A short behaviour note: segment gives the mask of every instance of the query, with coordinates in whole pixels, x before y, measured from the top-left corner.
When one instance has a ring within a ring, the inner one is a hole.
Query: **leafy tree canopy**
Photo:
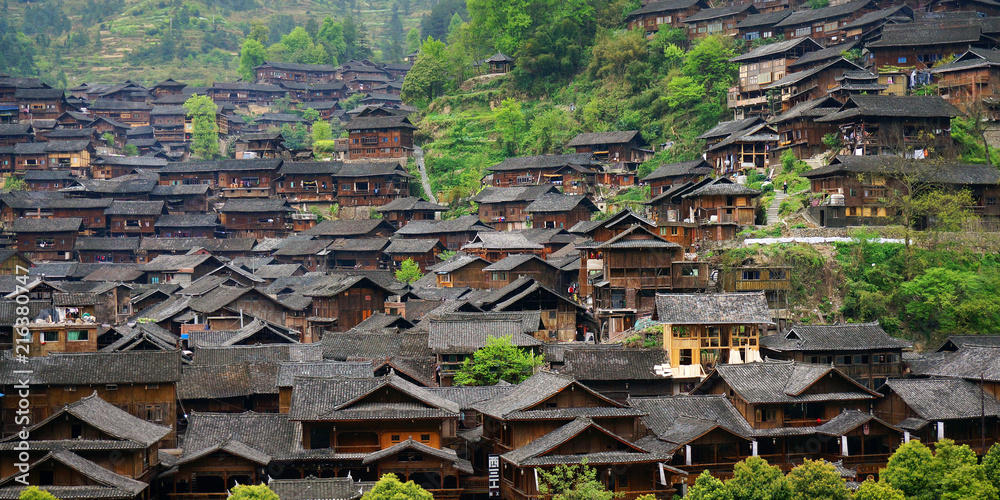
[[[382,476],[371,490],[363,495],[361,500],[433,500],[433,495],[412,481],[400,482],[396,475],[390,473]]]
[[[271,490],[268,486],[262,484],[260,485],[239,485],[232,488],[229,500],[279,500],[278,495]]]
[[[518,383],[528,378],[534,373],[534,369],[543,363],[543,356],[532,354],[528,351],[517,347],[513,344],[510,337],[489,337],[485,346],[476,351],[472,356],[466,359],[454,379],[455,384],[470,386],[493,385],[502,380],[512,383]]]

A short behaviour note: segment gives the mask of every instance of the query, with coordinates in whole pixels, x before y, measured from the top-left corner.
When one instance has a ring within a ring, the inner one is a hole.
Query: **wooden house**
[[[490,231],[478,233],[472,240],[461,247],[462,251],[482,258],[491,262],[496,262],[512,254],[523,253],[531,253],[544,258],[548,256],[547,250],[545,246],[530,240],[522,233],[509,231],[505,232]]]
[[[489,338],[508,338],[513,345],[535,353],[543,343],[533,335],[540,327],[540,315],[536,312],[528,315],[483,313],[456,313],[442,317],[429,319],[429,332],[426,345],[436,354],[439,369],[438,378],[441,386],[451,386],[455,374],[461,367],[465,360],[487,344]]]
[[[899,155],[920,151],[925,154],[931,149],[944,152],[953,145],[949,132],[951,119],[959,114],[959,110],[939,96],[891,96],[859,95],[850,97],[837,112],[816,119],[817,122],[835,124],[839,126],[844,149],[856,155],[889,154]]]
[[[30,123],[15,123],[13,124],[6,124],[0,125],[0,146],[12,146],[18,143],[34,142],[34,130]]]
[[[690,182],[697,183],[713,172],[712,166],[702,159],[685,162],[673,163],[660,165],[657,169],[641,179],[641,182],[651,187],[651,196],[656,197],[675,184]]]
[[[655,295],[656,316],[663,325],[663,349],[668,350],[674,379],[704,376],[705,371],[725,363],[733,364],[760,360],[759,341],[761,330],[772,322],[763,292],[749,293],[681,294],[671,293]]]
[[[155,105],[150,111],[150,120],[149,124],[154,128],[154,137],[163,142],[184,142],[189,139],[189,135],[185,129],[185,123],[187,116],[187,111],[185,107],[181,105]]]
[[[327,269],[365,269],[372,270],[386,268],[386,258],[384,251],[389,243],[389,238],[339,238],[328,243],[324,250]]]
[[[220,162],[216,161],[186,161],[182,162],[170,162],[162,168],[158,169],[159,179],[159,184],[167,186],[192,185],[198,185],[203,184],[207,185],[214,190],[219,188],[218,175]]]
[[[773,91],[780,92],[780,108],[782,112],[788,111],[797,104],[823,97],[833,90],[841,87],[839,82],[844,75],[864,70],[860,66],[843,58],[839,58],[832,61],[807,69],[800,70],[789,74],[765,87],[765,91]]]
[[[71,109],[66,100],[64,89],[41,88],[17,88],[13,96],[13,102],[17,104],[20,110],[19,120],[30,123],[34,120],[56,119]]]
[[[332,65],[318,64],[303,64],[266,61],[262,64],[254,67],[257,82],[279,85],[286,82],[326,83],[334,80],[338,69]]]
[[[337,174],[337,201],[341,207],[377,207],[387,204],[400,197],[406,197],[410,194],[409,183],[413,176],[407,172],[406,168],[397,161],[349,161],[343,164]]]
[[[828,96],[799,103],[770,120],[769,123],[777,130],[779,138],[777,146],[771,150],[771,154],[776,158],[789,148],[797,158],[803,159],[810,158],[829,149],[823,142],[823,137],[831,133],[835,133],[840,130],[831,123],[817,123],[816,119],[838,111],[842,103],[833,97]]]
[[[214,214],[183,214],[166,214],[159,216],[153,226],[158,237],[197,238],[214,238],[219,226],[218,216]]]
[[[146,273],[150,284],[169,283],[175,283],[182,286],[192,282],[223,266],[223,262],[210,254],[198,253],[187,255],[177,255],[161,254],[151,259],[140,268]]]
[[[641,163],[649,159],[653,152],[637,130],[630,131],[600,132],[581,133],[567,143],[566,147],[575,149],[576,154],[587,153],[591,154],[594,159],[604,163],[620,165],[629,170],[634,170]]]
[[[411,197],[402,197],[394,200],[375,209],[375,212],[382,214],[384,219],[388,221],[398,229],[406,225],[408,222],[416,220],[436,220],[440,218],[439,214],[446,212],[449,208],[433,203],[429,202],[421,198]]]
[[[338,187],[336,175],[344,164],[338,161],[319,161],[317,162],[283,162],[277,173],[275,192],[292,203],[301,202],[326,202],[331,203],[336,201]]]
[[[529,216],[524,211],[527,206],[546,193],[558,194],[559,190],[555,186],[543,184],[537,185],[514,187],[486,187],[471,199],[478,204],[479,220],[485,224],[489,224],[499,231],[507,231],[527,228]]]
[[[34,261],[55,260],[69,261],[73,259],[73,249],[82,224],[82,218],[22,218],[15,220],[9,231],[15,234],[17,250],[26,255]]]
[[[129,236],[152,235],[156,233],[155,224],[160,215],[165,213],[164,201],[119,201],[115,200],[105,211],[105,215],[108,222],[108,231],[111,236]]]
[[[784,309],[787,305],[787,293],[791,288],[791,279],[792,267],[788,266],[763,263],[758,264],[750,258],[741,265],[719,269],[718,282],[722,291],[731,292],[764,292],[769,306],[773,309]]]
[[[843,34],[842,39],[853,41],[877,39],[880,35],[883,27],[889,24],[895,24],[912,22],[915,13],[910,6],[905,5],[895,5],[875,11],[866,13],[845,25],[841,24],[840,28]]]
[[[874,415],[904,430],[904,440],[917,439],[923,442],[934,442],[944,439],[951,439],[960,445],[967,445],[979,454],[984,454],[987,450],[982,446],[985,439],[987,448],[1000,432],[1000,425],[997,418],[1000,413],[1000,404],[990,395],[985,393],[978,383],[958,378],[938,378],[934,379],[890,379],[876,389],[886,396],[874,402]],[[948,396],[935,398],[935,394]]]
[[[301,294],[313,300],[312,310],[315,317],[308,320],[311,332],[316,333],[315,328],[322,326],[332,331],[347,331],[363,321],[377,311],[384,311],[385,300],[392,292],[366,276],[335,274],[318,279],[304,289]]]
[[[790,15],[793,9],[788,9],[770,10],[762,7],[760,2],[756,2],[761,13],[755,14],[751,14],[738,23],[736,26],[738,33],[735,38],[748,41],[771,38],[781,31],[776,31],[775,25]],[[789,0],[777,0],[786,2]],[[794,2],[798,0],[790,0]],[[773,0],[766,0],[769,2]]]
[[[703,0],[662,0],[648,2],[639,8],[628,13],[625,19],[628,29],[643,30],[648,37],[659,30],[662,25],[670,28],[683,28],[683,20],[687,17],[695,14],[701,10],[710,8],[711,4]]]
[[[967,165],[950,162],[906,160],[897,156],[883,155],[863,156],[838,156],[828,165],[803,174],[810,180],[812,193],[824,195],[808,208],[810,212],[823,227],[843,227],[849,225],[884,225],[896,221],[898,214],[893,207],[893,197],[908,191],[907,185],[933,184],[946,189],[969,189],[976,203],[971,209],[980,216],[992,219],[998,217],[1000,211],[994,203],[998,196],[997,184],[1000,180],[994,169],[980,165]]]
[[[225,160],[217,163],[218,185],[221,198],[269,198],[274,192],[273,181],[279,174],[283,161],[279,159],[238,160]]]
[[[220,210],[221,223],[230,237],[242,237],[269,238],[278,237],[289,232],[288,223],[288,214],[296,210],[289,207],[286,200],[265,198],[231,198],[225,202]]]
[[[139,236],[134,237],[114,237],[110,238],[100,237],[79,237],[76,242],[75,250],[80,263],[128,263],[135,264],[137,260],[137,253],[139,246]]]
[[[715,172],[720,175],[733,173],[751,168],[766,169],[770,164],[769,149],[777,144],[777,132],[759,117],[751,117],[744,119],[720,123],[697,138],[706,140],[705,160],[715,167]]]
[[[484,184],[496,187],[506,187],[546,185],[561,187],[564,194],[593,194],[594,184],[597,180],[597,168],[600,164],[588,153],[558,155],[544,155],[509,158],[489,169],[492,173],[484,177]]]
[[[244,134],[238,139],[235,146],[236,159],[255,159],[259,158],[268,159],[279,159],[288,156],[288,149],[284,144],[284,139],[278,131],[266,132]]]
[[[534,254],[512,254],[484,268],[486,289],[501,289],[521,277],[527,277],[535,280],[551,288],[557,288],[559,284],[559,268]]]
[[[1000,8],[988,1],[980,0],[930,0],[926,6],[927,11],[939,13],[944,12],[973,12],[979,17],[989,17],[1000,16]]]
[[[879,39],[867,43],[866,48],[870,54],[870,64],[873,70],[880,71],[891,67],[913,68],[917,70],[929,70],[937,61],[952,55],[960,55],[972,48],[989,49],[999,48],[997,40],[982,33],[982,27],[974,24],[950,25],[932,22],[922,23],[915,22],[884,26]]]
[[[167,165],[167,160],[163,158],[142,156],[135,157],[100,155],[91,160],[91,169],[92,177],[96,179],[110,179],[136,173],[139,169],[150,170],[156,170]]]
[[[422,272],[426,272],[427,268],[439,262],[439,254],[447,249],[443,245],[438,239],[397,239],[391,239],[389,244],[384,250],[385,254],[390,258],[394,269],[399,269],[403,262],[407,260],[413,260],[419,267]]]
[[[521,211],[526,214],[531,227],[538,228],[570,228],[582,221],[589,221],[599,209],[587,195],[576,195],[553,193],[547,193],[540,196]]]
[[[842,28],[866,14],[878,10],[876,0],[855,0],[818,9],[804,9],[793,13],[775,25],[784,35],[786,39],[809,37],[825,46],[838,44],[844,41],[845,33]]]
[[[688,39],[694,39],[703,38],[710,35],[717,35],[733,37],[739,33],[736,26],[748,16],[759,12],[752,3],[730,5],[701,10],[696,14],[687,16],[683,21],[688,33]]]
[[[741,119],[748,116],[773,114],[775,105],[772,98],[768,96],[766,90],[771,83],[782,79],[789,73],[788,66],[803,55],[822,49],[822,46],[810,37],[790,39],[760,46],[744,54],[731,58],[730,62],[740,63],[739,78],[735,86],[729,89],[727,100],[727,107],[733,110],[736,118]]]
[[[152,96],[158,98],[167,95],[183,95],[183,89],[188,86],[171,78],[167,78],[167,79],[155,85],[149,89]]]
[[[606,397],[569,377],[543,371],[533,376],[505,394],[474,404],[473,408],[483,414],[483,441],[499,456],[500,489],[502,498],[524,500],[539,495],[531,468],[578,464],[582,459],[598,471],[600,481],[616,493],[632,496],[651,494],[658,497],[673,495],[677,469],[663,469],[658,464],[664,456],[645,449],[638,442],[638,411]]]
[[[347,123],[349,147],[348,155],[351,160],[371,158],[403,158],[411,156],[413,152],[413,131],[417,129],[404,114],[398,114],[376,107],[374,111],[364,111]]]
[[[782,359],[819,364],[831,364],[866,387],[876,389],[882,386],[888,378],[900,378],[904,375],[902,351],[913,347],[911,342],[889,336],[877,323],[868,323],[824,325],[794,325],[786,333],[760,337],[761,352],[770,359]]]
[[[520,276],[507,285],[481,297],[472,299],[473,304],[491,314],[505,313],[526,315],[531,314],[530,319],[534,323],[534,314],[540,315],[540,324],[526,328],[526,332],[545,342],[563,342],[584,341],[593,337],[593,332],[598,331],[598,324],[593,315],[573,299],[543,284],[532,277]],[[527,326],[529,316],[522,316]]]
[[[326,83],[315,83],[308,86],[307,93],[302,99],[309,103],[306,107],[320,110],[314,107],[314,103],[323,102],[333,102],[338,101],[347,97],[347,87],[345,83],[338,81],[333,81]]]
[[[166,185],[158,184],[149,193],[149,200],[163,200],[169,214],[201,214],[208,211],[208,203],[210,184],[178,184]]]
[[[323,221],[307,231],[303,231],[302,235],[324,240],[329,240],[341,238],[388,238],[396,229],[384,219],[361,219],[359,220],[333,220]]]
[[[26,255],[16,250],[10,249],[0,250],[0,276],[11,275],[19,275],[24,273],[29,268],[34,266]]]
[[[27,451],[19,451],[13,438],[3,440],[0,462],[0,494],[15,496],[26,487],[16,480],[22,473],[25,481],[66,497],[95,497],[127,499],[145,499],[150,493],[150,483],[154,481],[162,464],[159,453],[161,441],[173,433],[169,426],[149,422],[136,417],[91,393],[52,412],[51,416],[43,420],[33,420],[24,427]],[[20,471],[17,464],[25,464],[26,470]]]
[[[278,85],[237,82],[216,82],[205,90],[205,94],[212,98],[217,103],[226,103],[241,107],[246,107],[252,104],[260,106],[270,106],[278,99],[287,96],[287,91]]]
[[[996,113],[991,107],[984,104],[1000,87],[1000,50],[971,49],[957,57],[953,61],[932,69],[939,95],[957,108],[964,111],[974,110],[976,106],[989,107],[991,118],[995,119]]]
[[[550,344],[545,346],[546,357],[550,364],[551,370],[578,380],[597,392],[616,401],[626,402],[629,398],[668,395],[673,394],[673,380],[657,369],[668,363],[666,352],[661,349],[650,349],[631,347],[624,347],[620,344],[583,344]]]
[[[103,85],[99,84],[89,86],[86,91],[86,96],[89,101],[103,100],[143,102],[148,100],[150,96],[149,89],[128,79],[123,82],[112,85]]]
[[[416,238],[420,239],[437,238],[450,250],[459,250],[462,246],[471,241],[480,233],[493,230],[493,228],[481,222],[476,215],[467,215],[451,220],[433,220],[413,221],[396,231],[396,235],[403,238]]]
[[[754,224],[756,216],[756,198],[761,195],[759,191],[737,184],[725,177],[713,179],[705,179],[697,183],[688,183],[674,186],[648,202],[656,212],[657,221],[662,226],[669,222],[685,222],[697,224],[699,233],[696,239],[720,241],[731,239],[739,227]]]
[[[70,186],[75,183],[75,179],[72,177],[71,172],[63,170],[27,170],[22,177],[27,188],[32,191],[57,191]]]
[[[599,254],[602,267],[599,278],[590,281],[593,306],[600,322],[602,335],[609,335],[631,328],[638,317],[652,314],[657,292],[691,290],[704,290],[707,286],[707,264],[684,262],[682,246],[663,238],[641,225],[635,225],[606,241],[578,247],[587,252]]]
[[[98,99],[91,104],[88,108],[89,112],[96,116],[108,118],[133,126],[142,126],[151,125],[150,120],[151,111],[153,107],[145,102],[124,101],[105,99]]]
[[[33,395],[30,408],[32,422],[41,422],[57,414],[66,406],[96,393],[100,399],[144,421],[171,428],[169,432],[158,439],[162,447],[174,447],[176,442],[177,402],[175,384],[180,378],[180,350],[164,351],[132,351],[128,352],[56,354],[30,358],[25,364],[12,359],[0,360],[0,364],[16,363],[24,369],[30,369],[34,372],[28,384]],[[17,401],[10,398],[3,398],[3,419],[6,434],[22,429],[14,420]],[[16,393],[14,386],[20,383],[17,375],[11,374],[0,380],[4,393]],[[11,373],[9,368],[3,373]],[[104,412],[103,417],[111,417]]]
[[[429,269],[433,271],[436,276],[436,282],[438,287],[450,288],[455,287],[467,287],[477,289],[485,289],[485,274],[483,269],[492,263],[481,258],[463,254],[456,254],[451,258]]]
[[[330,244],[330,240],[326,239],[319,240],[310,240],[290,241],[285,243],[271,254],[278,263],[285,264],[299,264],[308,271],[313,272],[319,270],[325,270],[326,266],[326,249]]]

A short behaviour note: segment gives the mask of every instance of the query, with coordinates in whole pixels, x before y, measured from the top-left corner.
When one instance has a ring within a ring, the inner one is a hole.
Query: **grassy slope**
[[[146,65],[131,65],[124,56],[133,48],[159,42],[159,36],[149,36],[146,31],[155,28],[161,31],[169,25],[172,9],[169,1],[153,0],[127,0],[124,11],[116,13],[99,24],[82,26],[80,13],[87,3],[81,0],[57,0],[73,24],[73,32],[86,31],[93,38],[102,23],[106,29],[101,30],[102,47],[98,50],[92,45],[85,47],[65,47],[69,32],[53,39],[50,49],[38,49],[37,62],[43,77],[52,80],[59,70],[65,71],[70,86],[85,82],[116,82],[128,78],[147,83],[154,83],[170,77],[195,85],[208,85],[213,82],[237,80],[238,55],[236,51],[210,56],[199,56],[192,60],[176,60],[169,64]],[[221,28],[236,33],[241,40],[244,36],[237,25],[242,22],[260,21],[267,24],[273,15],[288,14],[300,25],[313,16],[319,24],[328,14],[338,20],[344,17],[344,11],[328,0],[260,0],[261,8],[247,11],[232,11],[210,6],[198,1],[185,1],[189,6],[197,8],[201,17],[207,20],[210,28],[213,18],[217,18]],[[357,3],[360,10],[353,13],[356,19],[362,19],[377,40],[389,17],[392,0],[371,0]],[[184,39],[192,50],[199,55],[203,30],[189,25],[184,31]],[[404,30],[419,26],[420,19],[428,10],[422,5],[411,9],[410,15],[402,17]],[[19,2],[9,2],[9,12],[15,26],[20,26],[24,5]]]

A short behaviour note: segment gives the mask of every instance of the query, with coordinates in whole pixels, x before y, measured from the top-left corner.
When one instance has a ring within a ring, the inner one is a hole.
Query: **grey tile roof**
[[[912,347],[912,342],[902,339],[891,337],[882,329],[877,322],[867,323],[856,323],[825,325],[794,325],[787,333],[761,337],[760,341],[761,347],[776,351],[858,350],[903,349]]]
[[[961,378],[974,381],[982,380],[995,381],[1000,381],[1000,346],[992,345],[979,345],[965,344],[958,351],[941,353],[937,356],[931,357],[932,361],[926,363],[920,370],[919,375]]]
[[[874,7],[874,3],[870,0],[857,0],[857,1],[840,4],[818,9],[805,9],[794,12],[782,21],[774,25],[777,27],[788,27],[811,23],[822,20],[835,18],[850,15],[860,10],[870,6]]]
[[[299,264],[268,264],[253,269],[253,273],[257,276],[264,279],[276,279],[274,278],[293,276],[297,271],[305,269]]]
[[[275,383],[278,371],[277,364],[268,362],[256,363],[244,363],[228,365],[185,365],[182,369],[181,379],[177,385],[177,397],[182,400],[203,399],[220,399],[265,394],[277,394],[278,389]]]
[[[528,262],[536,261],[551,271],[555,271],[558,269],[552,264],[534,254],[512,254],[484,268],[483,271],[511,271]]]
[[[361,220],[334,220],[324,221],[309,229],[300,233],[301,235],[316,236],[358,237],[367,235],[383,226],[390,232],[395,229],[388,222],[383,219],[365,219]]]
[[[472,263],[478,262],[489,266],[489,262],[481,258],[465,254],[457,254],[446,261],[439,264],[434,267],[433,272],[439,274],[451,273],[464,267]]]
[[[444,247],[438,239],[393,239],[384,250],[385,253],[391,255],[396,254],[400,255],[409,254],[425,254],[433,251],[435,247],[439,247],[443,251]]]
[[[376,212],[383,212],[401,210],[429,211],[444,212],[449,209],[444,206],[429,202],[421,198],[413,197],[405,197],[403,198],[397,198],[390,202],[375,209]]]
[[[563,355],[564,365],[559,372],[579,380],[588,381],[662,380],[665,378],[655,373],[654,366],[669,363],[668,353],[662,349],[611,349],[599,348],[593,349],[578,348],[567,349]]]
[[[219,212],[228,213],[262,213],[285,212],[294,212],[295,210],[289,207],[286,200],[278,199],[252,199],[236,198],[234,199],[228,199],[221,208]]]
[[[721,364],[691,392],[698,393],[701,387],[707,387],[710,379],[720,378],[743,399],[750,403],[786,403],[849,400],[871,400],[879,395],[861,386],[832,366],[797,362],[766,361],[742,364]],[[830,372],[853,387],[849,390],[838,392],[808,391],[812,386]]]
[[[474,215],[468,215],[449,220],[425,220],[411,221],[406,225],[398,230],[396,234],[409,236],[414,235],[426,236],[459,232],[472,232],[491,231],[491,227],[483,223]]]
[[[742,4],[740,5],[729,5],[708,9],[704,9],[697,13],[684,19],[682,22],[686,24],[691,24],[700,21],[715,19],[733,16],[744,13],[749,14],[757,14],[757,9],[751,4]]]
[[[959,115],[959,110],[939,96],[893,96],[871,95],[856,95],[850,97],[838,112],[817,119],[816,122],[835,122],[848,119],[862,117],[927,118],[951,118]]]
[[[124,201],[114,200],[111,204],[105,211],[105,215],[160,215],[163,211],[164,201]]]
[[[669,459],[669,456],[650,452],[602,427],[589,418],[579,417],[549,433],[536,439],[521,447],[501,455],[503,459],[519,467],[575,463],[585,460],[589,463],[627,463],[646,462]],[[569,442],[588,429],[620,441],[619,450],[594,452],[572,455],[547,455],[552,451]]]
[[[772,322],[767,304],[763,292],[753,293],[675,294],[656,294],[656,305],[659,321],[669,324],[771,324]]]
[[[148,488],[148,484],[114,472],[71,451],[64,450],[50,452],[32,464],[29,470],[34,470],[43,466],[47,463],[56,462],[84,476],[92,484],[73,486],[46,486],[44,490],[53,494],[59,494],[63,499],[83,498],[128,499],[139,495]],[[0,488],[0,498],[18,498],[17,494],[22,488],[18,486]],[[17,475],[12,475],[3,479],[0,485],[13,483]]]
[[[473,409],[482,413],[498,419],[529,419],[557,410],[532,408],[557,394],[568,387],[573,386],[578,390],[584,391],[594,397],[607,403],[604,407],[572,408],[565,408],[560,410],[578,410],[579,416],[599,415],[603,410],[629,410],[620,403],[611,400],[602,396],[571,377],[543,370],[517,385],[514,389],[496,397],[473,404]],[[636,412],[632,414],[641,414],[641,412]]]
[[[359,483],[348,477],[330,478],[317,478],[313,476],[309,476],[303,479],[271,479],[267,485],[282,500],[356,500],[373,487],[373,483]]]
[[[884,393],[890,390],[899,396],[907,406],[923,419],[930,421],[975,418],[981,416],[985,404],[985,415],[990,416],[1000,415],[1000,404],[989,394],[984,394],[978,385],[962,379],[891,379],[879,390]]]
[[[0,385],[16,385],[19,376],[14,371],[28,369],[34,371],[30,385],[77,385],[166,383],[178,381],[180,377],[181,358],[179,350],[172,351],[138,351],[123,353],[89,353],[57,354],[29,359],[28,363],[21,363],[15,360],[7,353],[0,357]]]
[[[386,333],[356,332],[327,332],[323,336],[320,344],[323,350],[323,357],[327,359],[344,360],[352,359],[359,360],[383,360],[395,357],[426,356],[433,356],[433,352],[428,347],[428,335],[419,333]]]
[[[662,440],[681,445],[692,439],[691,426],[677,426],[678,419],[693,418],[711,422],[739,436],[752,436],[754,431],[725,395],[678,395],[667,397],[641,398],[628,398],[629,405],[647,413],[642,418],[642,423]]]
[[[808,37],[799,37],[768,44],[755,48],[744,54],[731,58],[729,62],[739,62],[776,57],[784,52],[798,47],[803,50],[817,50],[823,48],[819,43]]]
[[[594,145],[617,144],[627,143],[633,140],[639,133],[636,129],[629,131],[597,132],[586,132],[577,135],[564,146],[569,147],[573,147]]]
[[[78,232],[82,224],[82,218],[18,218],[13,223],[10,230],[15,233],[36,233],[59,232]]]
[[[489,232],[479,232],[471,242],[462,246],[462,250],[473,249],[502,250],[541,250],[545,247],[528,239],[522,234],[508,231],[493,231]]]
[[[736,25],[736,28],[741,29],[772,26],[779,22],[790,15],[792,11],[791,9],[785,9],[779,11],[773,12],[754,14],[749,15],[742,21]]]
[[[323,359],[323,346],[318,343],[313,344],[268,344],[248,346],[204,347],[196,350],[192,358],[192,364],[217,365],[231,365],[243,362],[255,363],[264,362],[279,363],[277,362],[298,360],[309,361],[317,361]]]
[[[293,387],[295,377],[322,378],[374,378],[374,368],[372,362],[344,362],[325,360],[323,361],[299,362],[282,362],[278,364],[278,371],[275,385],[279,388],[286,387]]]
[[[641,225],[633,225],[628,229],[616,235],[607,241],[597,244],[594,248],[603,250],[608,249],[669,249],[680,250],[681,246],[678,244],[665,239],[653,233]]]
[[[218,225],[218,216],[214,214],[163,214],[158,218],[154,224],[155,227],[166,227],[170,228],[185,227],[195,227],[199,228],[210,227],[214,227]]]
[[[811,170],[801,175],[807,178],[817,178],[830,175],[850,175],[866,173],[884,175],[908,175],[922,182],[945,184],[996,184],[1000,179],[1000,175],[995,168],[984,165],[953,163],[949,162],[910,160],[895,156],[885,155],[872,155],[862,156],[844,155],[835,157],[831,164]]]
[[[356,117],[351,120],[347,125],[348,130],[364,130],[394,128],[414,129],[418,128],[412,124],[406,116],[400,115],[392,115],[390,116],[376,116]]]
[[[376,330],[386,328],[397,328],[404,329],[413,327],[413,324],[400,315],[392,315],[377,311],[354,327],[359,330]]]
[[[331,253],[338,252],[381,252],[389,245],[389,238],[337,238],[328,244],[326,250]]]
[[[596,205],[585,195],[574,195],[555,193],[547,193],[532,201],[524,210],[524,212],[531,213],[566,212],[574,209],[581,204],[592,213],[599,211]]]
[[[848,30],[856,28],[862,28],[875,23],[886,20],[891,17],[895,16],[912,18],[913,14],[912,10],[907,5],[899,5],[884,9],[878,10],[864,14],[855,20],[841,27],[842,30]]]
[[[229,171],[255,171],[262,170],[277,171],[281,166],[284,160],[278,159],[229,159],[227,160],[199,161],[179,162],[170,162],[158,171],[162,173],[181,173],[204,172]]]
[[[75,243],[75,250],[80,251],[136,251],[139,247],[140,237],[113,238],[107,237],[78,237]]]
[[[455,450],[448,448],[434,448],[414,440],[410,437],[404,441],[378,451],[366,455],[362,460],[362,464],[367,464],[376,463],[380,460],[397,454],[406,450],[413,450],[428,455],[452,462],[453,467],[458,470],[465,473],[470,474],[474,472],[472,464],[467,460],[459,458]]]
[[[368,160],[360,161],[346,161],[338,173],[338,177],[363,177],[393,175],[409,178],[413,178],[398,161],[392,160]]]
[[[495,172],[500,171],[506,171],[530,169],[548,169],[560,167],[568,165],[596,165],[591,153],[576,153],[574,154],[529,156],[521,157],[509,158],[498,164],[487,169]]]
[[[296,424],[288,419],[288,415],[283,413],[209,413],[193,412],[189,417],[189,421],[183,444],[182,460],[194,456],[203,456],[205,450],[216,449],[225,443],[238,443],[264,456],[276,458],[295,456],[295,432]]]
[[[424,419],[458,418],[460,410],[458,404],[444,399],[394,374],[376,378],[354,379],[295,378],[288,418],[292,420],[318,421],[363,420]],[[377,394],[387,392],[396,394],[387,398]]]
[[[471,353],[486,345],[488,338],[509,337],[515,346],[527,347],[542,345],[541,341],[532,336],[523,333],[523,322],[517,319],[489,320],[484,319],[468,320],[460,320],[439,318],[430,320],[429,329],[428,345],[434,352],[445,353]]]
[[[343,165],[343,162],[337,161],[309,161],[305,162],[284,162],[279,171],[280,175],[310,174],[321,175],[329,174],[333,175],[337,174]]]
[[[500,203],[526,201],[533,201],[537,199],[545,193],[559,193],[558,189],[554,186],[550,185],[538,185],[534,186],[498,187],[490,186],[486,187],[472,198],[472,201],[479,203]]]
[[[516,386],[501,381],[500,383],[490,386],[464,386],[436,387],[428,388],[427,390],[443,398],[458,404],[461,410],[469,410],[476,403],[501,396],[513,390]]]
[[[914,45],[925,46],[940,44],[959,44],[979,42],[983,38],[981,27],[976,25],[956,26],[946,26],[915,23],[906,23],[896,25],[890,24],[883,27],[880,40],[869,42],[866,46],[870,48],[878,48],[905,47]]]
[[[180,255],[172,255],[164,254],[158,256],[143,266],[141,270],[155,272],[177,272],[186,269],[192,269],[210,260],[217,260],[212,255],[204,254]]]

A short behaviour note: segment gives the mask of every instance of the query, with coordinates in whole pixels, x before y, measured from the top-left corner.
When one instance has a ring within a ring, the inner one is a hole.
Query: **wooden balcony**
[[[790,288],[790,280],[786,278],[784,279],[772,279],[746,280],[736,279],[735,286],[736,291],[755,291],[778,290],[786,290]]]
[[[223,198],[268,198],[270,195],[270,187],[228,187],[222,189],[220,196]]]
[[[658,277],[613,277],[609,279],[610,285],[613,288],[651,289],[668,289],[673,287],[673,282],[670,276],[662,276]]]

